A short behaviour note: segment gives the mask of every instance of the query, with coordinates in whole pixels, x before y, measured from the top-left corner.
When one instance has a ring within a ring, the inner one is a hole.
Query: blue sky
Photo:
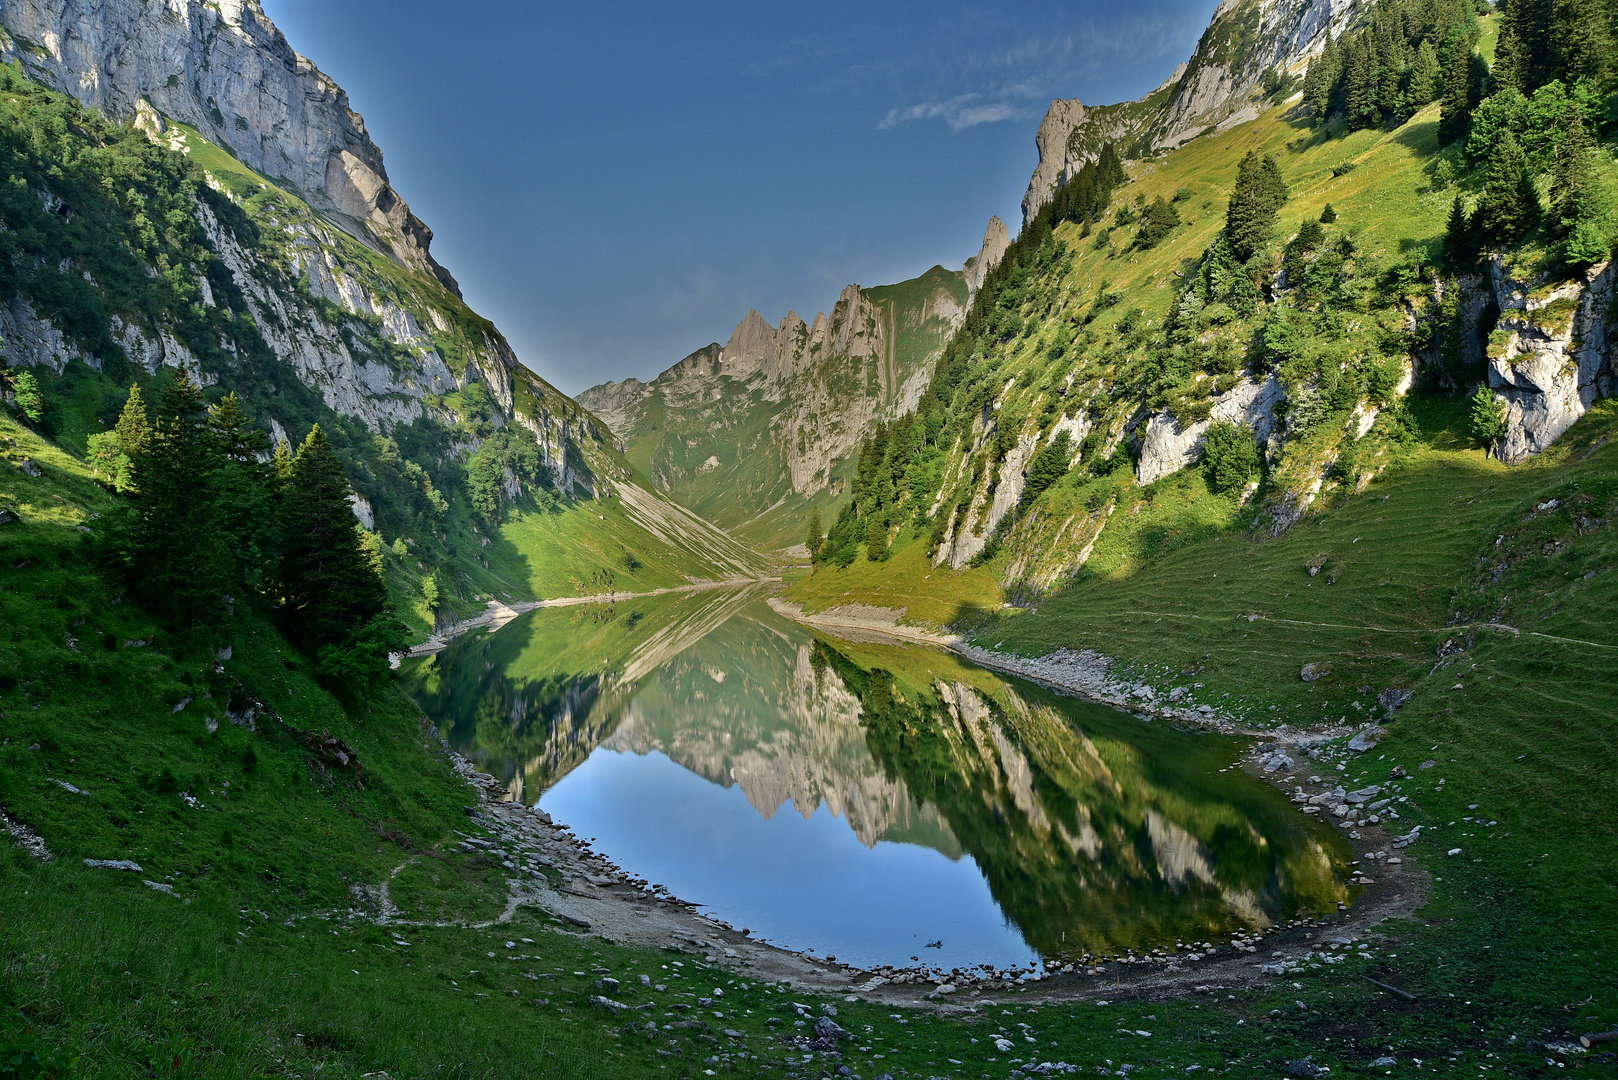
[[[457,277],[470,304],[501,327],[526,365],[571,394],[609,378],[649,377],[714,339],[722,341],[749,307],[775,321],[792,308],[807,318],[832,304],[843,284],[878,285],[914,276],[937,262],[955,268],[976,251],[991,213],[1018,227],[1020,200],[1036,160],[1033,133],[1054,96],[1105,104],[1147,93],[1191,54],[1215,0],[1139,0],[1133,2],[723,4],[528,3],[469,0],[453,5],[415,0],[264,0],[264,8],[299,50],[342,84],[383,150],[394,186],[435,232],[434,253]]]

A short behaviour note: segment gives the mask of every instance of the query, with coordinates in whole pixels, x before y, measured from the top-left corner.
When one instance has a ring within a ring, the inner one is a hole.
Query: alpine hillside
[[[847,478],[840,473],[859,443],[881,420],[915,410],[944,344],[960,324],[971,296],[971,263],[963,274],[936,266],[916,279],[878,288],[845,287],[831,311],[806,322],[792,311],[774,325],[750,310],[723,346],[715,342],[693,353],[648,383],[633,379],[589,388],[578,399],[609,426],[630,463],[650,478],[658,489],[739,537],[764,547],[784,547],[799,541],[808,506],[824,505],[844,492]],[[978,263],[995,258],[993,225]]]
[[[382,156],[341,88],[291,47],[254,0],[43,4],[25,0],[4,5],[0,54],[9,65],[2,134],[10,183],[3,210],[9,259],[0,275],[0,327],[8,368],[34,378],[42,398],[40,430],[80,453],[111,428],[133,383],[154,400],[170,374],[184,369],[213,402],[233,392],[255,427],[296,447],[318,422],[347,466],[356,514],[383,560],[396,607],[420,632],[492,599],[574,594],[591,589],[652,587],[753,574],[756,561],[738,544],[643,485],[592,415],[522,365],[498,329],[464,304],[454,279],[430,254],[431,233],[390,185]]]

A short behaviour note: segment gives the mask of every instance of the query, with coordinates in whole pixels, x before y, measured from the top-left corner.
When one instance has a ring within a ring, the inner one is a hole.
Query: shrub
[[[1245,425],[1219,421],[1210,425],[1205,437],[1203,464],[1209,487],[1218,494],[1241,490],[1260,470],[1261,463],[1253,431]]]
[[[1505,435],[1508,428],[1506,402],[1485,384],[1480,384],[1472,395],[1468,418],[1469,432],[1481,447],[1491,447]]]

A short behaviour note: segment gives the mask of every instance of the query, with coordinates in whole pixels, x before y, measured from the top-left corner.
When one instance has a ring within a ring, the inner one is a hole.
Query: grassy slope
[[[663,960],[567,933],[529,911],[495,930],[408,929],[409,948],[393,944],[398,935],[345,916],[360,900],[350,888],[379,884],[392,870],[403,918],[489,918],[503,906],[504,876],[497,864],[454,851],[471,797],[451,773],[411,702],[391,684],[360,700],[338,699],[304,673],[313,668],[256,612],[242,608],[229,636],[234,653],[216,668],[212,653],[189,653],[92,569],[99,531],[114,513],[114,499],[88,480],[77,460],[2,417],[8,459],[32,458],[44,476],[0,467],[0,507],[21,516],[0,530],[0,806],[45,838],[56,858],[43,866],[18,847],[0,846],[0,1043],[78,1056],[81,1075],[251,1076],[318,1069],[344,1077],[382,1067],[402,1076],[465,1069],[477,1074],[609,1076],[654,1069],[648,1047],[620,1050],[593,1013],[579,1012],[589,965],[656,971]],[[355,752],[364,774],[318,762],[294,739],[294,730],[330,731]],[[538,938],[540,959],[520,965],[555,977],[536,984],[488,957],[505,939]],[[262,699],[285,721],[259,714],[256,733],[230,722],[223,712],[232,695]],[[85,859],[135,859],[141,873],[86,868]],[[174,896],[150,889],[143,879],[173,887]]]
[[[651,1036],[587,1005],[591,966],[663,976],[670,955],[634,952],[568,933],[525,911],[496,933],[451,927],[394,934],[363,922],[317,915],[352,904],[348,889],[414,860],[394,881],[407,916],[487,917],[499,905],[498,869],[448,850],[466,798],[422,737],[414,711],[391,688],[354,713],[280,659],[298,659],[266,624],[244,611],[223,678],[241,680],[295,726],[331,729],[365,764],[365,791],[338,772],[327,783],[277,723],[205,733],[225,690],[173,714],[171,701],[213,686],[212,663],[157,640],[151,648],[108,650],[99,641],[154,635],[148,620],[90,573],[86,533],[111,505],[71,460],[6,420],[0,424],[47,472],[43,479],[0,471],[0,499],[25,519],[3,528],[3,670],[21,678],[0,692],[7,742],[0,750],[0,802],[46,837],[59,857],[43,867],[14,847],[0,851],[0,936],[4,936],[4,1038],[80,1055],[83,1076],[129,1076],[180,1067],[189,1076],[451,1072],[495,1076],[698,1076],[711,1055],[741,1074],[782,1075],[683,1032]],[[1484,802],[1514,836],[1455,842],[1483,846],[1487,862],[1448,861],[1427,931],[1402,930],[1397,962],[1353,960],[1272,993],[1223,1000],[993,1010],[964,1022],[918,1017],[900,1026],[883,1010],[840,1002],[840,1020],[885,1059],[845,1048],[863,1076],[886,1070],[969,1076],[1006,1066],[987,1038],[991,1027],[1027,1022],[1042,1060],[1232,1064],[1237,1075],[1311,1051],[1321,1063],[1361,1064],[1388,1045],[1404,1056],[1514,1054],[1519,1067],[1539,1060],[1507,1042],[1610,1013],[1611,969],[1591,955],[1609,947],[1612,868],[1600,786],[1610,765],[1611,668],[1590,649],[1483,638],[1472,656],[1509,693],[1477,697],[1475,712],[1424,686],[1393,729],[1397,758],[1412,761],[1439,743],[1452,796],[1420,796],[1424,811],[1457,821],[1467,800]],[[1167,585],[1150,572],[1090,589],[1218,590],[1190,560],[1211,551],[1237,569],[1255,551],[1271,575],[1297,574],[1305,548],[1374,543],[1417,553],[1436,614],[1482,542],[1461,521],[1435,557],[1432,537],[1367,533],[1373,523],[1339,512],[1270,546],[1213,538],[1187,549]],[[1453,491],[1455,474],[1494,477],[1498,500],[1465,510],[1490,532],[1534,489],[1613,473],[1611,444],[1581,461],[1506,471],[1459,453],[1449,480],[1413,470],[1372,491],[1396,496],[1405,482]],[[1201,680],[1250,694],[1287,685],[1297,656],[1320,654],[1286,624],[1246,623],[1286,658],[1267,668],[1209,667]],[[716,973],[697,977],[727,987],[726,1023],[744,1033],[749,1050],[780,1061],[763,1021],[783,1012],[784,996]],[[1556,722],[1520,731],[1515,714],[1544,715],[1538,682],[1510,685],[1530,661],[1558,665]],[[1049,608],[1008,621],[1001,638],[1038,652],[1042,633],[1064,633]],[[1145,660],[1181,665],[1198,648],[1143,626],[1135,642]],[[1424,994],[1421,1009],[1400,1009],[1355,976],[1361,969]],[[135,857],[142,875],[85,869],[84,857]],[[1568,604],[1544,632],[1591,637]],[[487,957],[521,936],[537,939],[522,964]],[[1618,423],[1609,409],[1570,439],[1569,450]],[[165,768],[205,805],[193,810],[158,781]],[[1330,602],[1348,604],[1360,579],[1343,574]],[[1611,549],[1583,550],[1578,562],[1611,565]],[[1611,578],[1597,575],[1585,596],[1610,598]],[[147,889],[139,878],[173,884],[179,899]],[[1480,961],[1470,944],[1485,932],[1494,949]],[[1556,1007],[1594,994],[1597,1002],[1571,1013]],[[1149,1048],[1117,1028],[1155,1031]],[[1569,938],[1567,915],[1593,937]],[[1545,837],[1544,826],[1567,826],[1562,841]],[[91,791],[71,796],[51,776]],[[511,968],[556,976],[536,983]]]

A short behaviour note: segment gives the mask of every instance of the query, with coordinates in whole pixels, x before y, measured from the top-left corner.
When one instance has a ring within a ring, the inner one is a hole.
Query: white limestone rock
[[[0,58],[21,62],[29,76],[117,119],[135,121],[152,134],[167,131],[166,119],[187,123],[267,177],[276,178],[343,223],[358,237],[411,268],[427,272],[459,295],[455,280],[429,253],[432,233],[390,186],[381,154],[342,88],[292,48],[255,0],[7,0],[0,10],[5,37],[0,43]]]
[[[1489,356],[1488,385],[1507,402],[1507,432],[1494,449],[1503,461],[1516,464],[1546,449],[1598,400],[1618,393],[1618,378],[1614,366],[1614,336],[1606,320],[1618,281],[1612,262],[1592,267],[1583,279],[1566,283],[1535,299],[1527,283],[1513,280],[1497,258],[1491,265],[1491,283],[1502,312],[1495,335],[1508,335]]]
[[[1144,485],[1191,465],[1200,457],[1207,430],[1215,420],[1244,425],[1252,429],[1255,439],[1262,444],[1267,442],[1275,429],[1274,408],[1285,396],[1285,390],[1274,375],[1261,382],[1249,378],[1233,389],[1215,398],[1210,418],[1183,427],[1167,410],[1154,415],[1147,421],[1139,462],[1136,469],[1138,482]]]

